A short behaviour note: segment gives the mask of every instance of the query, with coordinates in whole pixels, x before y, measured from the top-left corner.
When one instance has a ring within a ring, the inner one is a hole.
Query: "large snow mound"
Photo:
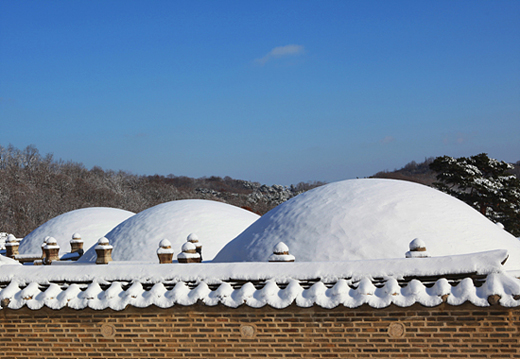
[[[54,237],[60,247],[60,255],[69,252],[71,248],[70,243],[73,233],[79,233],[84,243],[83,247],[85,250],[95,244],[100,237],[102,237],[120,223],[130,217],[135,213],[119,209],[102,207],[92,207],[71,211],[58,216],[48,221],[34,230],[23,239],[20,243],[19,252],[22,254],[41,254],[41,247],[46,236],[50,236]]]
[[[238,207],[219,202],[204,200],[180,200],[161,204],[143,211],[123,222],[106,235],[113,248],[112,255],[113,261],[135,261],[158,262],[156,251],[161,240],[165,238],[169,240],[174,251],[174,260],[180,252],[181,247],[186,241],[189,234],[193,233],[197,235],[202,246],[203,261],[210,260],[230,241],[260,217],[255,214]],[[78,262],[95,262],[96,256],[95,250],[91,247]]]
[[[332,183],[301,194],[271,210],[232,241],[215,257],[214,262],[267,261],[275,245],[281,241],[288,245],[291,254],[295,256],[297,262],[362,260],[371,259],[402,258],[409,249],[408,245],[415,238],[421,238],[431,256],[442,256],[500,249],[507,249],[510,255],[504,269],[513,270],[520,269],[520,241],[483,216],[479,212],[457,199],[427,186],[405,181],[374,179],[359,179]]]

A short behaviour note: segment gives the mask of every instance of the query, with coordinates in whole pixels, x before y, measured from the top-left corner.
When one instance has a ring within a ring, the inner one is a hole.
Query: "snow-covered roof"
[[[19,252],[22,254],[41,254],[43,241],[48,236],[54,237],[60,247],[60,256],[70,251],[71,248],[70,243],[74,234],[80,234],[83,241],[84,248],[88,248],[95,244],[99,238],[103,236],[124,220],[134,215],[134,213],[116,208],[92,207],[71,211],[58,216],[48,221],[34,230],[23,239],[20,243]]]
[[[272,253],[272,248],[281,240],[287,245],[298,262],[358,260],[392,258],[403,258],[413,238],[418,238],[425,243],[429,254],[434,257],[506,248],[511,257],[506,264],[507,270],[520,270],[520,241],[466,204],[455,198],[429,187],[410,182],[380,179],[359,179],[332,183],[301,194],[278,206],[263,216],[232,241],[214,258],[214,262],[265,261]]]
[[[182,245],[186,242],[188,235],[194,233],[198,236],[202,249],[203,260],[211,260],[226,244],[259,218],[258,215],[235,206],[219,202],[206,200],[180,200],[161,204],[143,211],[121,223],[105,236],[113,247],[112,258],[116,261],[141,261],[158,262],[156,251],[162,239],[168,239],[171,243],[172,248],[176,254],[180,253]],[[96,258],[96,252],[91,248],[79,259],[80,263],[95,262]]]
[[[192,305],[199,302],[209,306],[220,304],[230,307],[245,305],[256,308],[268,305],[279,309],[294,304],[303,308],[315,305],[330,309],[340,305],[353,308],[366,304],[375,308],[383,308],[392,304],[404,307],[419,303],[426,306],[435,306],[445,302],[451,305],[459,305],[467,301],[478,306],[489,306],[489,296],[494,296],[500,305],[507,307],[520,307],[520,280],[505,273],[500,263],[508,256],[506,250],[466,255],[429,258],[342,262],[290,263],[244,263],[162,264],[137,264],[128,262],[112,263],[108,265],[82,265],[78,264],[41,266],[0,265],[0,302],[3,308],[18,309],[25,306],[31,309],[39,309],[45,306],[54,309],[68,308],[79,309],[90,308],[99,310],[109,308],[122,311],[126,306],[145,307],[153,305],[164,308],[180,305]]]
[[[0,266],[5,265],[22,265],[17,260],[0,255]]]

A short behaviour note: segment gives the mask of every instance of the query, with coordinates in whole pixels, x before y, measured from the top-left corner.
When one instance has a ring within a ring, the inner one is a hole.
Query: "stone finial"
[[[199,240],[198,236],[194,233],[188,234],[187,241],[192,243],[195,244],[196,248],[196,252],[200,255],[202,262],[202,245],[199,241]]]
[[[112,261],[111,253],[112,253],[113,246],[109,244],[109,240],[105,237],[103,237],[98,240],[98,244],[96,245],[94,249],[95,249],[97,255],[96,264],[107,264]]]
[[[426,248],[425,242],[418,238],[415,238],[414,240],[410,242],[409,247],[410,251],[406,252],[405,257],[408,258],[425,258],[430,257],[430,256]]]
[[[54,261],[59,261],[59,252],[60,248],[55,238],[51,237],[48,237],[44,246],[43,247],[44,253],[43,264],[45,265],[49,265]]]
[[[71,253],[79,252],[83,253],[83,241],[80,234],[78,233],[74,233],[72,236],[72,240],[70,241],[71,249]]]
[[[182,251],[177,257],[179,263],[200,263],[201,261],[201,257],[199,253],[197,253],[195,244],[191,242],[185,242],[182,247]]]
[[[42,262],[45,258],[45,252],[44,248],[46,245],[49,238],[51,238],[50,236],[46,236],[44,239],[44,240],[41,246],[42,252]]]
[[[7,237],[5,244],[6,253],[6,257],[13,258],[17,255],[19,254],[19,243],[17,239],[14,235],[10,234]]]
[[[273,249],[273,254],[268,258],[269,262],[292,262],[296,261],[294,256],[289,254],[289,250],[288,246],[284,243],[283,242],[279,242],[279,243],[275,245]]]
[[[174,251],[171,247],[171,242],[167,239],[162,239],[159,244],[159,248],[157,249],[157,253],[159,260],[160,263],[163,264],[172,263]]]

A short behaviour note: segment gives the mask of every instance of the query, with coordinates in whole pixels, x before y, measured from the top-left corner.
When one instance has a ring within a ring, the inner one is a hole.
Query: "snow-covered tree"
[[[437,173],[437,181],[433,185],[442,191],[456,197],[477,209],[484,215],[495,222],[501,222],[507,230],[516,236],[520,236],[520,180],[512,173],[513,165],[490,158],[487,154],[484,153],[470,157],[453,158],[448,156],[438,157],[430,164],[430,169]]]

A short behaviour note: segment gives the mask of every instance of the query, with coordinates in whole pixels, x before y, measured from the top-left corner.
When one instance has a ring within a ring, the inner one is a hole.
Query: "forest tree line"
[[[287,200],[301,193],[324,184],[326,182],[302,182],[288,187],[277,185],[268,186],[255,182],[216,176],[198,178],[170,175],[137,175],[122,171],[105,170],[96,166],[89,170],[81,163],[53,159],[53,154],[41,155],[36,147],[31,145],[22,150],[12,146],[4,147],[0,146],[0,232],[12,233],[19,237],[23,237],[45,222],[61,214],[77,209],[91,207],[108,207],[122,209],[137,213],[146,209],[165,202],[184,199],[206,199],[219,201],[243,208],[261,215]],[[435,158],[431,157],[421,163],[411,162],[398,170],[377,172],[372,178],[387,178],[411,181],[435,187],[439,174],[430,168]],[[520,179],[520,160],[507,171]],[[511,232],[520,235],[520,221],[513,218],[514,223],[518,222],[518,228]]]
[[[215,176],[198,178],[170,175],[166,176],[158,175],[149,176],[137,175],[122,171],[105,170],[96,166],[89,170],[83,164],[69,161],[56,160],[52,154],[41,155],[36,147],[31,145],[20,151],[11,145],[7,147],[0,146],[0,232],[12,233],[19,237],[23,237],[45,222],[61,214],[77,209],[91,207],[109,207],[123,209],[136,213],[164,202],[185,199],[209,199],[223,202],[246,209],[261,215],[293,196],[325,183],[322,182],[301,183],[287,187],[283,186],[267,186],[260,183]]]

